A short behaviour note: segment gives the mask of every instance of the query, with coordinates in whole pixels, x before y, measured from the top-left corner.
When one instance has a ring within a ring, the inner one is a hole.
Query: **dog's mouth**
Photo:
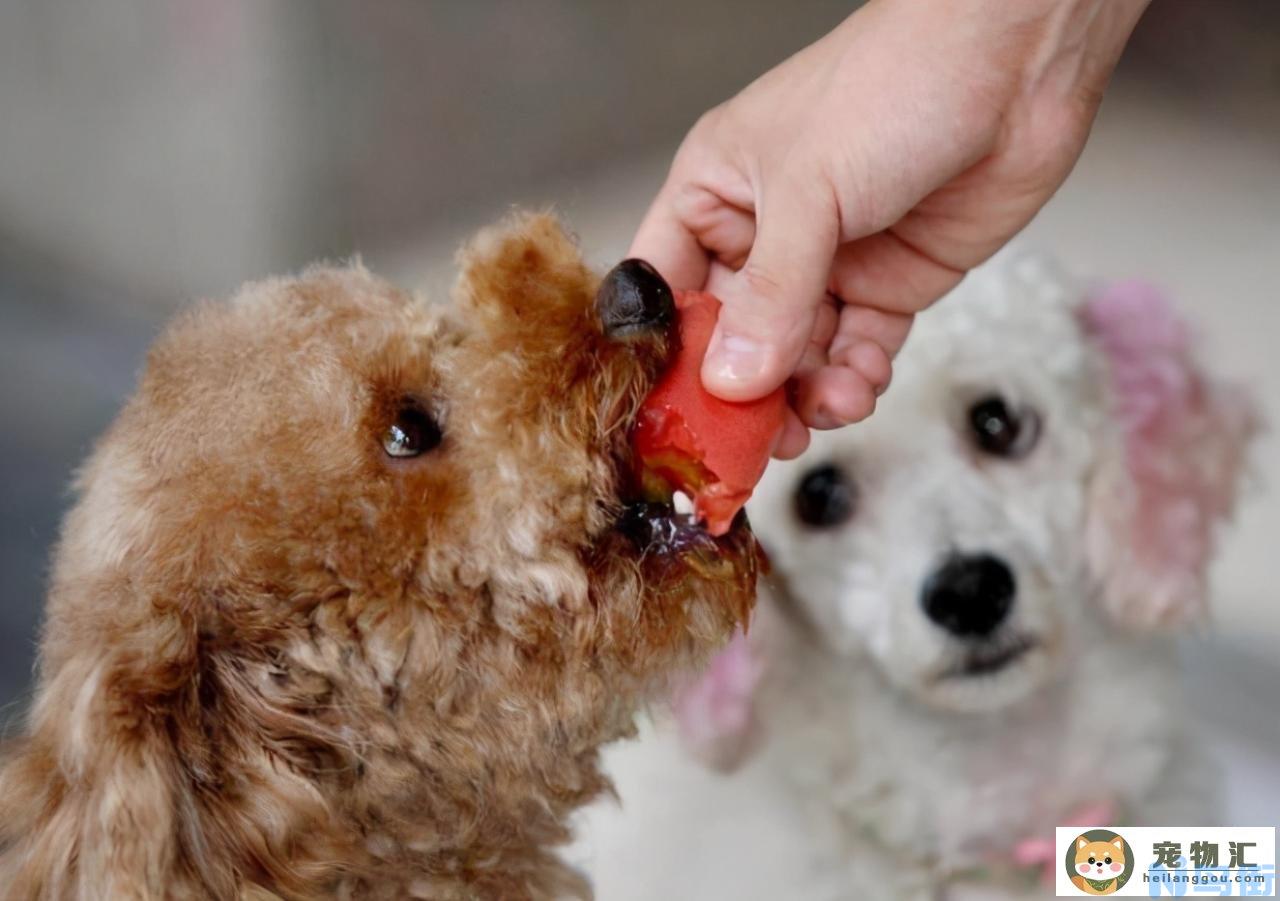
[[[727,532],[715,537],[690,514],[677,511],[671,503],[648,501],[631,503],[624,509],[614,529],[636,556],[636,564],[653,599],[663,601],[656,609],[668,609],[665,604],[675,603],[687,612],[689,602],[710,603],[726,616],[725,624],[746,625],[754,604],[759,561],[764,559],[744,511],[739,511]]]
[[[957,662],[940,674],[940,680],[971,678],[998,673],[1017,663],[1038,646],[1038,641],[1028,636],[1013,636],[1006,639],[983,644],[966,651]]]
[[[702,580],[737,583],[744,591],[753,591],[757,572],[758,546],[744,510],[737,513],[728,532],[720,536],[713,536],[689,513],[678,512],[672,503],[642,501],[628,504],[615,527],[631,541],[646,564],[677,568]]]

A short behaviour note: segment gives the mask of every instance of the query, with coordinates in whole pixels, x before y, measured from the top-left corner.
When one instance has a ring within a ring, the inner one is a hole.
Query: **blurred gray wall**
[[[5,0],[0,13],[0,234],[13,250],[36,250],[77,276],[113,283],[144,298],[214,291],[307,252],[332,227],[311,197],[336,166],[314,72],[321,46],[319,22],[303,14],[305,3],[112,0]]]
[[[781,12],[775,0],[615,3],[580,0],[489,0],[478,2],[263,0],[7,0],[0,8],[0,235],[10,248],[37,249],[74,273],[111,281],[144,299],[170,304],[195,295],[224,293],[246,278],[300,265],[318,255],[347,255],[538,178],[579,169],[651,146],[686,128],[698,113],[848,14],[850,0],[800,0]]]

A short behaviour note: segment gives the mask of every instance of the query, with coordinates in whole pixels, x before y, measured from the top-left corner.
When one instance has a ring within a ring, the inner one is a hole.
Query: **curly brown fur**
[[[630,733],[633,709],[664,675],[701,657],[747,614],[753,572],[749,538],[725,543],[735,578],[701,576],[670,553],[643,553],[614,529],[626,466],[626,425],[667,355],[664,335],[614,342],[604,336],[591,304],[597,280],[553,219],[528,215],[481,236],[466,254],[453,309],[422,306],[359,267],[314,269],[297,278],[252,284],[228,303],[204,305],[178,320],[153,350],[138,390],[84,468],[56,558],[43,639],[38,691],[25,735],[11,747],[0,775],[0,884],[21,898],[536,898],[586,893],[586,887],[554,855],[570,811],[608,787],[596,760],[600,743]],[[415,460],[389,459],[379,438],[406,397],[433,411],[443,425],[443,444]]]

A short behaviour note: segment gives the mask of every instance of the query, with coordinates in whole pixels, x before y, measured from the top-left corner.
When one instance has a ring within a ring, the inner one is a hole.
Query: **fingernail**
[[[710,371],[716,379],[726,382],[737,383],[756,381],[765,370],[767,354],[764,347],[753,339],[736,335],[721,335],[710,350]]]
[[[819,405],[815,411],[809,423],[810,427],[819,430],[829,430],[841,427],[844,423],[832,414],[830,410],[824,405]]]

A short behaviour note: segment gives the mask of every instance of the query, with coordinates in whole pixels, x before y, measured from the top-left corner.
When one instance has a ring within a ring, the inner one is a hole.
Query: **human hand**
[[[1148,0],[967,0],[963,3],[873,0],[832,31],[703,116],[686,137],[629,253],[650,260],[675,287],[709,289],[725,303],[703,366],[703,382],[711,392],[732,401],[758,398],[791,379],[793,412],[774,454],[796,456],[808,445],[808,428],[832,428],[868,417],[891,377],[891,360],[905,340],[914,317],[1022,229],[1062,183],[1082,150],[1107,81]]]

